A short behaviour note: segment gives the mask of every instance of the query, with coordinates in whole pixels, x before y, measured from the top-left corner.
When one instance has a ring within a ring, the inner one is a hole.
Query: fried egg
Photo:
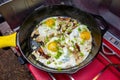
[[[39,23],[40,25],[32,32],[35,32],[35,30],[38,30],[39,34],[36,38],[32,39],[33,40],[37,42],[39,43],[37,44],[44,43],[40,47],[41,50],[35,51],[32,52],[32,55],[34,55],[38,61],[49,67],[57,69],[63,69],[73,67],[80,64],[82,62],[86,59],[90,52],[92,47],[92,38],[91,33],[85,24],[82,24],[76,20],[69,17],[57,16],[59,17],[50,17],[45,19]],[[36,34],[34,33],[32,33],[32,36]],[[38,39],[39,37],[39,41],[37,41]],[[34,49],[34,46],[33,47]]]

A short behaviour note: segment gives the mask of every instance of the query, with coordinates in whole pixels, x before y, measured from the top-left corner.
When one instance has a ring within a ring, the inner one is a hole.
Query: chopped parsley
[[[56,55],[55,56],[56,60],[57,59],[62,55],[62,52],[58,51]]]
[[[83,57],[85,55],[81,52],[80,51],[80,56]]]
[[[45,41],[45,43],[49,42],[49,40],[48,36],[46,36]]]
[[[61,40],[64,41],[65,39],[64,35],[63,37],[62,35]]]
[[[48,61],[47,60],[47,64],[50,64],[52,62]]]
[[[57,68],[58,71],[62,71],[62,68],[60,67]]]
[[[81,43],[79,44],[83,45],[85,42],[85,40],[83,40],[79,42]]]
[[[79,26],[78,30],[80,33],[81,30]]]

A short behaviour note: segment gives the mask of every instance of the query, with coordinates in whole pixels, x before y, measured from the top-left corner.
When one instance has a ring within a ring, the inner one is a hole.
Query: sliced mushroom
[[[73,51],[73,55],[77,64],[79,64],[81,60],[79,60],[83,57],[80,56],[78,51]]]
[[[32,32],[31,36],[33,39],[35,35],[36,37],[36,35],[39,36],[39,31],[36,29]]]
[[[57,30],[58,31],[60,31],[62,26],[60,25],[62,24],[59,24]]]
[[[39,48],[38,49],[38,53],[39,51],[40,55],[47,59],[51,57],[50,56],[44,53],[44,52],[41,47]]]
[[[80,52],[80,47],[76,42],[75,45],[78,51]]]
[[[70,21],[72,19],[70,18],[64,17],[66,18],[62,17],[58,17],[58,20],[64,21],[62,20],[66,21]]]

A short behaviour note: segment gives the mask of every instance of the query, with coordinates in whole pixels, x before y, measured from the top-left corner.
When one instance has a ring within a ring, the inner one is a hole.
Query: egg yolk
[[[57,46],[58,48],[57,42],[52,42],[48,44],[48,49],[54,52],[58,51],[57,50]]]
[[[90,38],[90,32],[86,31],[82,31],[84,32],[81,32],[80,37],[81,38],[85,40],[89,40]]]
[[[55,20],[53,19],[49,19],[46,21],[46,25],[49,27],[53,27],[54,23],[55,25]]]

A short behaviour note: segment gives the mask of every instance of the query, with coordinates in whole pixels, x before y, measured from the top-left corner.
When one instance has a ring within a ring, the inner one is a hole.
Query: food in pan
[[[50,17],[45,19],[39,23],[33,31],[31,35],[32,43],[31,41],[33,51],[32,54],[33,55],[36,57],[36,60],[42,63],[46,66],[57,69],[64,69],[76,66],[77,65],[78,65],[85,60],[90,53],[92,46],[92,38],[91,33],[87,26],[83,24],[72,18],[68,17],[59,16],[57,17]]]

